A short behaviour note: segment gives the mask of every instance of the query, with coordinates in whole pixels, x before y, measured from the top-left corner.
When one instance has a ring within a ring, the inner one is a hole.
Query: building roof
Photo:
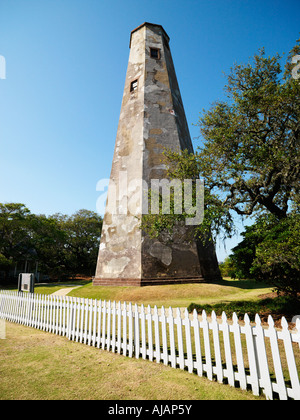
[[[147,22],[144,22],[144,23],[138,26],[138,27],[131,31],[129,47],[131,47],[131,42],[132,34],[136,31],[140,29],[144,26],[153,26],[158,27],[162,30],[165,37],[168,43],[170,40],[170,39],[168,35],[162,26],[160,25]]]

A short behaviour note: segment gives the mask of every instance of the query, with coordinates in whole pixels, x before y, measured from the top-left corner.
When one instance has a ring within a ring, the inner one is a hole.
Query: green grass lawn
[[[259,299],[260,295],[270,293],[273,289],[263,284],[260,284],[253,281],[224,279],[224,280],[214,283],[185,284],[156,286],[134,287],[130,286],[124,287],[93,286],[92,282],[87,283],[81,287],[71,291],[69,294],[71,296],[94,299],[98,299],[116,301],[123,301],[153,306],[178,307],[188,307],[191,303],[204,304],[214,304],[222,302],[228,302],[240,300],[249,300],[251,301]],[[44,286],[38,286],[35,290],[36,293],[44,293]]]
[[[257,301],[260,296],[271,292],[272,288],[251,280],[235,280],[226,278],[221,281],[210,283],[187,284],[167,285],[138,287],[128,286],[121,287],[93,286],[92,281],[77,280],[61,283],[35,284],[35,293],[48,295],[54,293],[60,289],[75,286],[81,286],[69,292],[69,296],[93,299],[98,299],[116,301],[123,301],[153,306],[178,307],[188,307],[191,303],[204,305],[207,304],[213,305],[222,302],[229,302],[242,300]],[[6,288],[0,285],[0,289]],[[8,289],[16,290],[16,287]]]
[[[0,400],[144,400],[245,400],[264,399],[264,397],[254,397],[251,391],[246,392],[226,385],[220,384],[187,372],[144,360],[127,357],[71,341],[66,338],[17,324],[6,322],[6,339],[0,340]]]
[[[254,399],[252,394],[207,380],[182,371],[151,362],[133,359],[72,342],[62,337],[7,322],[7,340],[0,340],[0,399],[157,399]],[[208,283],[141,287],[109,287],[93,286],[92,282],[74,281],[67,283],[55,283],[36,285],[35,294],[50,294],[62,288],[76,286],[81,286],[71,291],[68,295],[85,298],[137,303],[151,306],[194,307],[200,310],[203,306],[208,313],[212,309],[217,311],[226,306],[234,310],[259,308],[264,296],[272,291],[271,287],[251,281],[225,279],[216,283]],[[156,385],[152,387],[152,379]],[[40,376],[36,372],[43,372]]]
[[[139,287],[127,286],[122,287],[94,286],[91,281],[81,280],[75,280],[59,283],[35,284],[35,293],[46,295],[52,294],[62,288],[66,289],[70,288],[69,296],[92,299],[118,301],[125,302],[154,307],[156,305],[159,307],[163,306],[166,308],[187,307],[190,312],[195,308],[199,313],[204,309],[209,315],[213,309],[220,316],[223,310],[230,317],[234,311],[240,318],[247,312],[253,321],[256,313],[258,313],[266,320],[268,315],[271,314],[275,321],[279,321],[283,315],[290,321],[294,315],[300,313],[300,305],[299,301],[292,301],[283,297],[275,299],[268,297],[272,291],[272,287],[252,280],[235,280],[226,278],[220,281],[212,283],[184,284]],[[79,286],[75,289],[72,289],[73,286]]]

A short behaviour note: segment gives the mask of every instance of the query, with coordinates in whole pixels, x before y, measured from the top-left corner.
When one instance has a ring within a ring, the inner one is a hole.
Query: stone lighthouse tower
[[[206,246],[182,240],[165,243],[149,238],[140,228],[140,218],[147,210],[148,201],[147,188],[153,179],[160,180],[166,177],[166,167],[163,162],[162,153],[165,148],[178,151],[186,149],[193,152],[190,136],[170,50],[169,37],[162,26],[145,22],[130,33],[130,52],[116,140],[98,258],[94,285],[142,285],[200,282],[220,276],[214,248],[210,241]]]

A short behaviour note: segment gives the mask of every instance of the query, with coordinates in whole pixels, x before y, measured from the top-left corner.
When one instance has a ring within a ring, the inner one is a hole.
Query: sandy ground
[[[75,287],[70,287],[61,289],[53,293],[52,295],[60,296],[64,296],[68,294],[70,291],[79,287],[82,287],[80,286],[73,286]]]

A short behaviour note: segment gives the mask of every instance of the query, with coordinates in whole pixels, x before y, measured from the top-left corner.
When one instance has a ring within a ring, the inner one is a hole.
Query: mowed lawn
[[[176,307],[188,307],[191,303],[204,304],[213,304],[221,302],[228,302],[240,300],[257,300],[260,296],[271,292],[272,288],[254,281],[248,280],[239,280],[225,279],[216,283],[183,284],[175,285],[150,286],[140,287],[121,287],[93,286],[92,282],[87,282],[79,287],[70,291],[69,296],[93,299],[98,299],[115,301],[128,302],[153,306]],[[36,285],[34,293],[47,294],[54,292],[60,288],[58,283],[46,285]],[[71,282],[70,285],[76,285],[76,282]],[[60,286],[61,288],[66,287],[66,284]]]
[[[129,400],[139,399],[150,400],[219,400],[256,399],[252,393],[233,388],[184,371],[145,360],[126,357],[68,340],[64,337],[22,326],[14,323],[6,322],[6,340],[0,340],[0,400],[54,399]],[[250,281],[237,281],[226,279],[217,283],[208,283],[141,287],[109,287],[93,286],[91,282],[77,282],[36,285],[35,294],[50,294],[60,289],[76,286],[80,286],[70,291],[68,296],[126,302],[162,307],[187,307],[190,303],[209,304],[239,300],[258,300],[260,296],[272,292],[270,287]]]
[[[209,380],[187,372],[145,360],[126,357],[82,344],[70,341],[66,338],[17,324],[6,322],[6,339],[0,339],[0,400],[7,400],[244,400],[265,399],[252,396],[252,392],[238,389]]]

